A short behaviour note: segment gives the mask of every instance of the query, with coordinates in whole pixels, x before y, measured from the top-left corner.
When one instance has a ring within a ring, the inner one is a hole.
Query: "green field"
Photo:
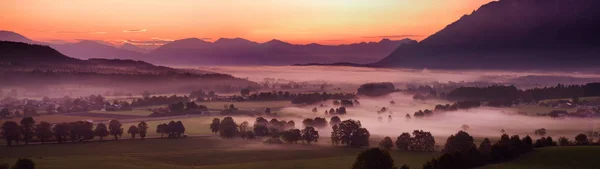
[[[147,108],[136,108],[130,111],[104,111],[96,110],[88,111],[91,113],[108,114],[126,115],[139,116],[148,116],[153,113]]]
[[[73,169],[84,168],[89,169],[122,168],[146,169],[161,168],[214,168],[239,169],[262,168],[278,169],[301,168],[319,169],[338,168],[350,168],[357,154],[364,149],[341,147],[335,147],[324,143],[317,145],[294,144],[274,145],[264,145],[259,140],[251,141],[235,139],[225,140],[214,137],[198,137],[194,138],[168,139],[128,140],[115,141],[80,143],[72,144],[36,145],[13,147],[0,147],[0,163],[7,163],[12,164],[18,157],[27,157],[33,159],[40,169]],[[438,153],[416,153],[391,151],[397,165],[407,164],[415,168],[419,167],[428,160],[438,155]]]
[[[596,146],[577,146],[575,147],[552,147],[535,149],[535,151],[524,155],[513,161],[505,163],[497,164],[481,167],[481,169],[596,169],[600,168],[600,161],[597,161],[600,153],[600,147]]]
[[[255,110],[262,111],[266,108],[276,109],[285,107],[292,106],[291,101],[255,101],[233,102],[228,102],[218,101],[216,102],[197,102],[197,104],[206,106],[210,109],[224,109],[224,106],[227,105],[234,104],[235,107],[241,110]]]

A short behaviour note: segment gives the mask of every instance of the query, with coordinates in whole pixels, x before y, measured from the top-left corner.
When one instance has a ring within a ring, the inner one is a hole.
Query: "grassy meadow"
[[[7,147],[0,147],[0,163],[7,163],[12,164],[18,157],[27,157],[33,159],[39,168],[46,169],[85,168],[89,169],[122,168],[150,169],[157,168],[198,168],[205,169],[220,168],[233,169],[266,168],[278,169],[299,168],[323,169],[332,168],[349,168],[359,152],[364,149],[355,148],[337,147],[325,144],[314,145],[296,144],[274,145],[266,145],[257,140],[252,141],[235,139],[225,140],[214,137],[193,137],[195,138],[169,139],[127,140],[83,143],[69,143],[57,145],[38,145]],[[430,159],[436,156],[440,153],[415,153],[392,151],[395,162],[400,165],[405,164],[417,168]]]

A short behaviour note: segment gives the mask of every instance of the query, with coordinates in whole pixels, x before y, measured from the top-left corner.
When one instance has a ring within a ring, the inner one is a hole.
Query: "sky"
[[[378,41],[383,38],[396,39],[408,38],[421,40],[443,28],[447,25],[492,0],[169,0],[23,0],[0,0],[0,30],[14,31],[35,40],[58,43],[82,40],[97,40],[117,44],[125,42],[140,45],[160,45],[173,40],[193,37],[213,41],[221,37],[230,38],[238,37],[258,42],[264,42],[275,39],[298,44],[318,43],[323,44],[342,44],[373,41]]]

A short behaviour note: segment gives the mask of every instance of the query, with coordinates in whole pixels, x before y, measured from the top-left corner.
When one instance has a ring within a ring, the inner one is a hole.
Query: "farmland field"
[[[13,147],[0,147],[0,163],[12,163],[19,157],[28,157],[34,160],[41,169],[87,168],[91,169],[112,168],[188,168],[193,165],[197,168],[225,168],[232,169],[255,168],[317,168],[349,168],[359,152],[363,150],[358,148],[335,147],[326,144],[314,145],[295,144],[277,145],[263,145],[260,140],[250,141],[234,139],[230,140],[224,140],[212,137],[197,137],[181,139],[158,139],[113,141],[55,145],[37,145]],[[428,160],[438,155],[438,153],[414,153],[393,151],[392,154],[397,164],[405,164],[415,167],[419,167]]]
[[[597,160],[600,151],[600,147],[596,146],[578,146],[576,147],[552,147],[535,149],[535,151],[524,155],[513,161],[481,167],[481,169],[595,169],[599,168],[600,164]]]

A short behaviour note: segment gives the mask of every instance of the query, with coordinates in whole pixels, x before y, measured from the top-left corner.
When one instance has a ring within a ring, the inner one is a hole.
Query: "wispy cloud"
[[[422,37],[422,35],[405,34],[400,34],[402,35],[391,35],[375,36],[365,36],[361,38],[403,38],[418,37]]]
[[[127,30],[123,30],[122,32],[127,33],[132,33],[145,32],[148,30],[146,29],[131,29]]]
[[[175,40],[172,39],[164,38],[153,37],[148,40],[123,40],[120,42],[132,44],[138,46],[161,46],[163,45],[171,42]]]
[[[108,32],[100,31],[55,31],[55,33],[64,34],[105,34]]]
[[[322,41],[334,42],[345,41],[342,39],[326,39],[328,40],[324,40]]]

